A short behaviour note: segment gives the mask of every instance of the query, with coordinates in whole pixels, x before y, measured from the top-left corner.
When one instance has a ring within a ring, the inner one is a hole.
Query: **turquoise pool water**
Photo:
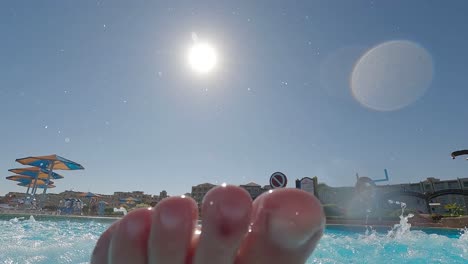
[[[447,230],[435,229],[409,230],[407,226],[398,227],[393,230],[385,229],[355,228],[340,226],[328,226],[323,239],[307,263],[468,263],[468,232],[461,230]],[[15,218],[11,216],[0,216],[0,263],[10,264],[17,263],[25,264],[30,263],[46,264],[65,263],[89,263],[89,256],[99,236],[112,222],[108,220],[73,219],[44,217],[28,218]]]

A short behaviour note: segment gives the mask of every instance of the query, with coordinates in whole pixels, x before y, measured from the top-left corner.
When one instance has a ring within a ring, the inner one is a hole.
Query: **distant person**
[[[92,254],[91,264],[121,263],[144,264],[148,263],[167,264],[183,264],[187,263],[202,264],[304,264],[323,234],[325,220],[322,208],[318,200],[309,193],[296,189],[281,189],[265,193],[253,201],[244,189],[235,186],[215,187],[206,194],[202,207],[203,222],[201,234],[196,229],[198,214],[197,206],[193,198],[171,197],[163,200],[150,210],[138,209],[131,212],[106,230],[99,239]]]

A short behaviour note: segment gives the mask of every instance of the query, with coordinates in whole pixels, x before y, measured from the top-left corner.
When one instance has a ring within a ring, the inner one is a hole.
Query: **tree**
[[[462,216],[464,214],[464,210],[463,207],[455,203],[451,204],[448,204],[443,207],[450,213],[450,216]]]

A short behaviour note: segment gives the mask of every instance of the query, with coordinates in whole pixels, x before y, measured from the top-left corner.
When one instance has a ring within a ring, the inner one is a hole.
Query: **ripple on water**
[[[80,221],[47,221],[16,220],[12,221],[0,221],[0,228],[2,231],[0,234],[0,259],[5,263],[45,263],[49,264],[60,263],[85,263],[89,262],[90,254],[99,236],[110,224],[98,223],[91,221],[86,222]]]
[[[459,263],[468,263],[468,229],[459,236],[448,236],[437,234],[429,234],[422,231],[414,230],[395,236],[388,233],[372,230],[365,232],[361,231],[340,230],[329,228],[325,233],[316,250],[306,263]],[[65,220],[57,220],[35,221],[18,219],[18,221],[0,221],[0,257],[1,263],[44,264],[73,263],[89,263],[90,255],[99,236],[111,223],[103,223],[92,220],[85,221]]]
[[[468,263],[468,236],[466,231],[458,238],[450,238],[444,235],[428,234],[422,231],[408,231],[404,236],[394,237],[388,234],[373,232],[366,235],[345,234],[347,233],[335,234],[325,234],[313,255],[307,263]]]

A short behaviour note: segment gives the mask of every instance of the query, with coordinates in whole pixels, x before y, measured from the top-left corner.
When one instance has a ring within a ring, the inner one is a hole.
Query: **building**
[[[445,205],[455,203],[465,209],[465,214],[468,214],[468,196],[460,194],[445,194],[429,199],[434,194],[441,191],[447,191],[468,190],[468,178],[461,178],[450,180],[442,180],[430,177],[418,183],[383,185],[378,185],[365,192],[356,191],[356,187],[331,187],[322,183],[317,186],[317,196],[323,205],[332,205],[345,210],[349,215],[356,216],[364,216],[369,214],[373,214],[383,216],[392,213],[397,213],[401,208],[401,201],[406,205],[407,210],[423,213],[431,213],[446,214]],[[428,206],[428,202],[433,205]]]
[[[119,208],[122,204],[121,199],[130,198],[134,198],[138,200],[135,205],[141,203],[146,204],[152,206],[156,205],[159,201],[165,198],[169,197],[166,191],[162,190],[159,195],[154,195],[146,194],[142,191],[122,192],[115,192],[109,195],[105,194],[98,194],[99,196],[98,200],[107,202],[107,207],[112,208]],[[69,190],[59,193],[47,193],[45,197],[46,199],[43,204],[44,208],[51,210],[63,204],[66,199],[72,198],[76,198],[80,199],[87,205],[90,201],[90,199],[85,197],[81,197],[82,192],[71,191]],[[21,206],[24,201],[26,197],[26,193],[13,192],[9,192],[1,202],[15,206],[20,205]],[[42,193],[37,193],[35,197],[38,202],[43,198]]]
[[[201,206],[203,199],[207,192],[213,188],[218,186],[210,183],[204,183],[194,186],[192,186],[192,190],[190,195],[196,202],[199,207]]]
[[[255,199],[261,194],[267,190],[261,187],[262,186],[252,182],[249,183],[244,185],[240,185],[240,187],[245,189],[250,195],[253,200]]]

